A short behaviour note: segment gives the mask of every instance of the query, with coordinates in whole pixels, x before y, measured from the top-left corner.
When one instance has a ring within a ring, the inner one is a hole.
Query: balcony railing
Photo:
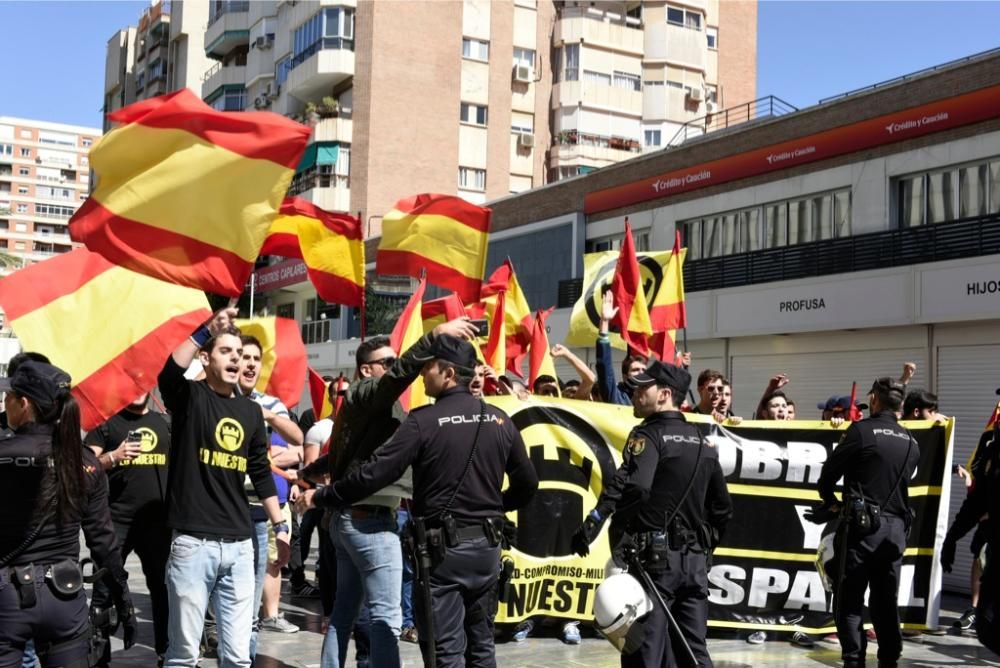
[[[859,235],[849,237],[686,262],[684,266],[685,291],[689,293],[822,276],[1000,254],[1000,213],[988,216],[964,219],[945,223]],[[582,292],[582,278],[558,281],[558,308],[571,308]]]
[[[217,0],[210,5],[210,15],[208,25],[210,26],[221,17],[229,13],[244,13],[249,11],[249,0],[235,0],[219,1]]]
[[[297,54],[291,59],[290,66],[293,69],[307,60],[313,55],[319,51],[329,49],[354,51],[354,39],[345,37],[324,37],[307,47],[301,52]]]
[[[307,345],[331,341],[331,321],[327,319],[321,319],[314,321],[306,321],[301,324],[301,333],[303,343]]]
[[[974,257],[1000,253],[1000,213],[989,216],[966,219],[945,223],[859,235],[844,238],[764,250],[737,255],[702,259],[684,263],[685,291],[693,292],[804,278]]]
[[[705,116],[691,120],[680,127],[677,132],[667,145],[669,147],[679,146],[689,139],[763,118],[771,118],[798,111],[798,108],[772,95],[729,108],[715,111]]]

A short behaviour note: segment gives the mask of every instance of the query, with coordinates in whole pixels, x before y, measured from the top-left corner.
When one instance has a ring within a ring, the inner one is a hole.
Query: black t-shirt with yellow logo
[[[165,509],[167,482],[167,465],[170,440],[170,433],[165,420],[159,413],[150,412],[140,415],[125,409],[86,435],[85,445],[96,446],[104,453],[116,450],[130,431],[139,431],[142,435],[139,455],[132,460],[119,462],[107,472],[111,515],[116,524],[137,524],[143,522],[151,522],[162,525],[166,518]]]
[[[170,450],[167,520],[168,526],[182,532],[212,537],[251,538],[252,532],[248,501],[244,489],[244,476],[249,476],[260,499],[277,495],[268,460],[268,438],[261,408],[251,400],[242,396],[223,397],[214,392],[205,381],[189,381],[183,377],[184,370],[169,357],[157,381],[165,404],[171,413],[172,442]]]

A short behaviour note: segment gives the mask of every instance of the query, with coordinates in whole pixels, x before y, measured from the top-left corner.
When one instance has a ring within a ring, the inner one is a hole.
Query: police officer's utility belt
[[[57,597],[68,598],[74,597],[83,589],[83,577],[77,562],[69,559],[65,559],[51,564],[43,565],[28,564],[21,566],[13,566],[9,568],[9,576],[11,581],[15,586],[19,596],[20,605],[22,609],[33,607],[37,602],[36,591],[36,582],[40,579],[46,580]]]
[[[461,543],[487,538],[491,546],[499,545],[503,535],[503,518],[492,518],[483,520],[470,524],[461,525],[450,513],[446,513],[426,521],[427,532],[440,532],[444,543],[448,547],[455,547]]]

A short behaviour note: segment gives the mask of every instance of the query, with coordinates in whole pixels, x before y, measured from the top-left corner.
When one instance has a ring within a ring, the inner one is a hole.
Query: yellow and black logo
[[[158,436],[153,430],[147,427],[142,427],[137,430],[141,435],[140,448],[140,453],[149,453],[156,449],[158,442]]]
[[[215,429],[215,436],[217,444],[225,450],[232,452],[238,450],[241,446],[244,440],[244,431],[242,426],[238,421],[227,417],[220,420]]]

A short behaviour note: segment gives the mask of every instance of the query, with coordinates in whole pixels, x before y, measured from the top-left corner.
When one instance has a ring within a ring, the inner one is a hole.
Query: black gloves
[[[513,547],[517,547],[517,525],[505,516],[503,519],[501,545],[505,550],[509,550]]]
[[[114,601],[114,606],[117,614],[117,618],[123,630],[124,649],[129,649],[135,644],[138,632],[138,625],[133,605],[127,585],[124,585],[122,589],[119,593],[113,595]]]
[[[804,519],[814,524],[823,525],[838,517],[839,513],[832,510],[831,506],[824,504],[820,504],[804,512]]]
[[[955,560],[956,542],[946,537],[942,546],[940,560],[942,566],[945,573],[950,573],[952,569]]]
[[[601,531],[603,523],[596,510],[590,513],[584,521],[583,525],[577,529],[571,540],[571,545],[572,551],[582,557],[586,557],[590,551],[590,545]]]
[[[639,548],[635,536],[626,532],[612,550],[612,559],[617,566],[626,570],[629,566],[629,562]]]

